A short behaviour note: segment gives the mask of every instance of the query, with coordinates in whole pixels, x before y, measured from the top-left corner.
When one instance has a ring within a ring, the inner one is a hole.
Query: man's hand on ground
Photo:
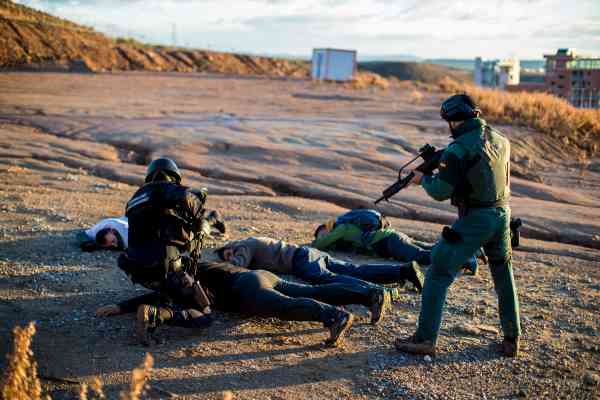
[[[110,305],[103,306],[97,309],[96,312],[96,316],[99,317],[107,317],[109,316],[121,314],[122,310],[121,309],[118,305],[114,304],[110,304]]]

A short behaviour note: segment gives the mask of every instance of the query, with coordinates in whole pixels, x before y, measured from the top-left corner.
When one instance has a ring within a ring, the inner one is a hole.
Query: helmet
[[[151,182],[155,180],[159,173],[163,173],[174,179],[175,179],[176,183],[180,183],[182,178],[181,173],[175,162],[169,158],[164,157],[153,160],[148,166],[145,181],[146,183]]]
[[[481,109],[477,105],[471,97],[466,94],[458,94],[450,97],[443,102],[441,106],[440,114],[443,119],[447,121],[461,121],[477,117],[481,113]]]

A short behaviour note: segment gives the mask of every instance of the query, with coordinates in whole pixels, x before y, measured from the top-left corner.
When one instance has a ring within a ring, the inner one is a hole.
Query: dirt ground
[[[5,73],[0,74],[0,318],[0,353],[9,352],[11,327],[35,320],[38,328],[33,347],[46,386],[56,400],[76,398],[77,386],[61,380],[84,381],[100,376],[111,399],[128,383],[131,371],[149,350],[155,358],[148,398],[213,399],[228,389],[239,399],[351,398],[355,399],[600,398],[600,207],[600,161],[595,159],[583,166],[565,156],[558,145],[533,132],[515,127],[499,127],[511,137],[515,167],[513,211],[525,221],[523,245],[513,255],[522,313],[524,352],[517,360],[500,358],[491,347],[501,338],[492,281],[485,266],[478,277],[459,277],[450,291],[437,357],[431,360],[394,352],[392,338],[412,334],[419,309],[419,295],[407,289],[380,326],[371,327],[364,307],[349,307],[358,317],[343,346],[331,350],[320,345],[327,335],[319,324],[247,319],[221,313],[214,326],[200,332],[168,327],[159,331],[164,343],[147,349],[135,343],[132,316],[96,319],[95,308],[141,293],[116,267],[117,252],[81,253],[75,242],[76,232],[103,217],[121,215],[125,204],[142,179],[146,163],[153,157],[170,154],[184,167],[185,183],[210,189],[209,207],[223,211],[232,239],[261,234],[307,244],[316,224],[350,207],[369,204],[394,177],[397,169],[422,143],[448,144],[447,133],[436,112],[442,93],[423,91],[424,99],[415,105],[411,84],[396,86],[388,91],[353,91],[340,86],[320,85],[301,80],[242,78],[196,74],[126,73],[101,75]],[[411,188],[380,209],[392,217],[392,226],[417,238],[432,241],[455,214],[450,205],[429,200],[418,188]],[[365,258],[337,254],[358,261]]]

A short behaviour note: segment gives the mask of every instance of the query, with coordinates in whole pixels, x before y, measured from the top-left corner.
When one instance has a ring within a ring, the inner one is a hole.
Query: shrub
[[[42,398],[42,390],[40,381],[37,375],[37,364],[35,361],[31,347],[32,338],[36,331],[34,323],[31,321],[25,329],[17,325],[13,330],[14,339],[13,343],[14,347],[12,352],[8,356],[8,364],[1,387],[2,398],[14,400],[37,400]]]
[[[13,350],[8,356],[8,366],[4,374],[3,380],[0,384],[1,399],[20,400],[51,400],[50,396],[42,394],[42,387],[37,372],[37,365],[31,349],[31,342],[36,330],[34,323],[30,322],[25,329],[18,326],[13,329]],[[132,371],[132,380],[129,390],[125,390],[120,393],[120,400],[139,400],[148,387],[147,380],[153,365],[153,357],[147,352],[143,363],[137,368]],[[79,400],[106,399],[103,389],[103,384],[99,378],[95,378],[90,384],[82,383],[79,389]]]
[[[450,93],[466,92],[474,98],[481,108],[485,119],[494,122],[518,125],[528,127],[558,139],[567,146],[574,147],[590,155],[594,155],[600,153],[600,110],[575,108],[566,101],[552,95],[544,93],[510,92],[478,87],[470,84],[459,83],[446,77],[439,84],[440,89],[445,92]]]

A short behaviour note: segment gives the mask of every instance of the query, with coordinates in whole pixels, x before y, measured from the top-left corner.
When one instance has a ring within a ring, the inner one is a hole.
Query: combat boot
[[[398,351],[407,353],[423,355],[435,356],[436,352],[436,348],[435,344],[431,341],[417,341],[415,336],[408,338],[397,338],[395,341],[395,346]]]
[[[498,344],[498,348],[497,349],[503,356],[508,357],[518,357],[520,348],[520,340],[517,336],[517,338],[505,338],[502,342]]]
[[[387,309],[391,307],[391,298],[390,293],[382,288],[380,288],[371,290],[370,297],[371,323],[373,325],[377,324],[381,320]]]
[[[328,327],[330,333],[330,337],[325,341],[325,344],[330,347],[337,347],[342,337],[345,333],[351,326],[353,322],[354,317],[351,313],[342,309],[337,309],[335,316],[333,321]]]
[[[171,312],[167,309],[150,305],[142,304],[137,308],[136,329],[136,335],[141,344],[148,346],[150,345],[152,336],[158,326],[159,326],[172,317]]]
[[[411,282],[419,294],[422,290],[424,285],[424,274],[420,265],[416,261],[412,261],[411,263],[409,275],[407,278],[409,282]]]

